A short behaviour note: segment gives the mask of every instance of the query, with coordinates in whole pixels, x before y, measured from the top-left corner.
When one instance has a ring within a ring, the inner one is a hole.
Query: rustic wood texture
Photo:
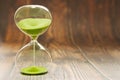
[[[119,24],[120,26],[120,0],[0,0],[0,80],[7,80],[5,79],[12,80],[119,80],[120,78],[120,35],[120,29]],[[47,75],[39,76],[25,76],[20,74],[14,66],[14,59],[18,49],[30,41],[29,37],[23,34],[16,26],[13,19],[15,11],[17,8],[26,4],[34,4],[43,5],[49,8],[52,13],[53,18],[53,22],[51,26],[47,32],[43,35],[39,37],[38,41],[46,47],[48,48],[51,53],[54,64],[52,67],[51,71]]]

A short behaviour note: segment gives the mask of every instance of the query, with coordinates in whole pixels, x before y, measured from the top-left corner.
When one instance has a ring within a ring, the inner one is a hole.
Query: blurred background
[[[21,6],[27,4],[34,4],[43,5],[49,8],[52,13],[53,18],[53,22],[47,33],[40,38],[39,39],[44,43],[48,42],[50,41],[54,43],[56,42],[64,45],[72,43],[72,41],[79,45],[84,44],[84,45],[100,43],[105,44],[109,44],[112,42],[119,43],[120,38],[119,33],[120,35],[120,27],[119,29],[120,19],[120,9],[119,11],[120,4],[119,6],[120,2],[119,0],[73,0],[49,0],[1,0],[0,3],[0,8],[1,12],[0,19],[0,37],[1,42],[6,42],[10,43],[21,42],[27,38],[24,34],[19,31],[14,22],[14,14],[16,9]]]
[[[18,49],[30,41],[30,38],[22,33],[16,26],[14,20],[14,14],[18,7],[23,6],[21,5],[32,4],[43,5],[47,7],[51,12],[53,17],[53,22],[51,26],[46,33],[39,37],[38,41],[46,47],[53,53],[60,53],[60,55],[72,53],[72,56],[69,56],[69,59],[79,59],[82,61],[86,61],[94,68],[93,70],[97,70],[99,74],[106,78],[107,79],[98,79],[101,80],[119,80],[120,78],[120,64],[120,33],[120,0],[0,0],[0,63],[1,61],[0,68],[1,69],[0,76],[4,77],[9,74],[11,70],[13,67],[14,61],[14,57]],[[77,58],[77,55],[82,55],[81,57]],[[54,57],[54,60],[58,59],[58,57]],[[91,72],[91,75],[89,74],[91,76],[95,76]],[[84,71],[87,68],[83,68],[83,73]],[[88,80],[86,79],[80,79],[83,80]],[[91,79],[89,80],[93,80],[95,79]],[[4,69],[5,71],[2,70]]]

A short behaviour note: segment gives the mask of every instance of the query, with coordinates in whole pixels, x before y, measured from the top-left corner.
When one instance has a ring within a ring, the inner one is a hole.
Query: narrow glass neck
[[[33,45],[37,43],[37,39],[32,39],[31,42]]]
[[[36,41],[38,37],[39,36],[31,36],[31,40],[32,40]]]

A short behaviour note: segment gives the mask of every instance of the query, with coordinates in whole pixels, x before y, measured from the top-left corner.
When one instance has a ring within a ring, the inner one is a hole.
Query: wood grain
[[[120,31],[120,26],[119,28],[120,22],[120,9],[119,11],[120,5],[120,0],[0,0],[0,55],[0,80],[6,80],[4,79],[13,80],[67,80],[119,80],[120,78],[120,57],[120,35],[119,37]],[[39,76],[26,76],[22,75],[18,72],[17,68],[14,67],[14,59],[18,49],[30,41],[29,37],[23,34],[16,26],[14,22],[14,14],[17,8],[26,4],[34,4],[43,5],[49,8],[52,14],[53,18],[53,22],[51,26],[47,32],[43,35],[39,37],[38,41],[46,47],[48,48],[51,54],[53,61],[54,65],[49,67],[52,67],[51,71],[47,75]]]

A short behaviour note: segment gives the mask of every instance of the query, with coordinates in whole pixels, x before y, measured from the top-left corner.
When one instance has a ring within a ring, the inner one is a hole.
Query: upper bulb
[[[33,39],[36,39],[37,37],[45,32],[46,32],[46,31],[50,25],[52,21],[52,17],[50,12],[46,7],[39,5],[27,5],[23,6],[19,8],[18,9],[15,13],[14,17],[15,21],[16,24],[21,31],[28,35]]]

